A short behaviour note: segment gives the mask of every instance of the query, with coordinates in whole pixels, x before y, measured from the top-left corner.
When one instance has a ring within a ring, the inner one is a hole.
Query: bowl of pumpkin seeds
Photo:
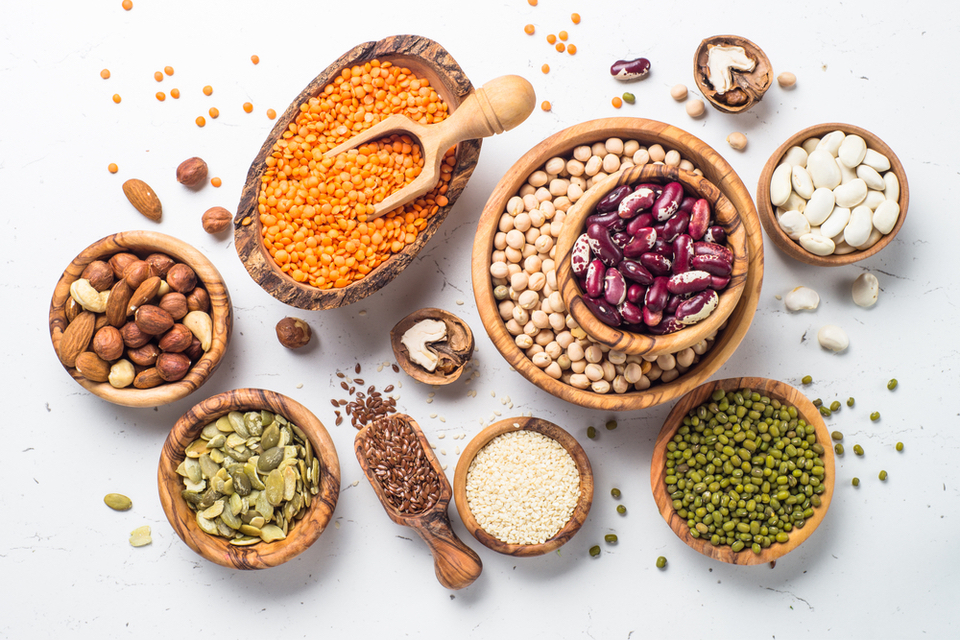
[[[317,540],[333,516],[340,489],[340,465],[333,442],[321,421],[300,403],[273,391],[246,388],[224,392],[198,403],[177,421],[164,443],[158,470],[158,485],[162,507],[173,529],[193,551],[213,562],[229,568],[258,569],[279,565],[298,555]]]

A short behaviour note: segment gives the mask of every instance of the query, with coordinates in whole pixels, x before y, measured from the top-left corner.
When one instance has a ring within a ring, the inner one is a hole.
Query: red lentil
[[[110,163],[108,166],[108,170],[110,173],[114,173],[114,174],[118,172],[118,166],[114,163]]]
[[[250,59],[251,59],[251,62],[255,65],[259,64],[260,59],[259,58],[257,55],[252,55]]]
[[[103,69],[100,73],[100,77],[104,79],[106,79],[110,78],[111,74],[109,70],[107,69]]]
[[[205,118],[202,116],[198,116],[195,121],[197,125],[197,126],[202,127],[206,125]]]
[[[568,38],[568,33],[565,31],[561,31],[557,34],[560,40],[565,42]]]
[[[167,76],[171,76],[175,73],[173,67],[169,66],[165,66],[164,68],[164,72]]]
[[[245,102],[242,106],[243,110],[247,113],[251,113],[253,111],[253,107],[252,103],[248,102]]]
[[[217,177],[213,177],[211,180],[211,185],[216,188],[218,188],[222,185],[222,181],[221,178]]]
[[[533,24],[527,24],[524,28],[525,33],[529,35],[533,35],[535,32],[535,28]]]
[[[163,92],[157,92],[156,95],[156,99],[161,102],[165,100],[166,96]]]
[[[266,114],[269,119],[275,119],[276,115],[276,113],[274,109],[271,108],[266,110]]]
[[[621,98],[618,96],[619,97],[614,97],[611,102],[614,107],[618,109],[622,107],[623,102]]]
[[[121,96],[118,94],[114,94],[112,99],[113,99],[114,102],[118,104],[121,102]]]
[[[216,107],[211,107],[208,112],[211,118],[216,119],[219,115],[219,111]]]
[[[203,87],[202,91],[204,95],[208,96],[212,95],[213,91],[213,90],[212,86],[208,85]]]
[[[154,77],[157,82],[161,82],[162,81],[164,77],[162,72],[158,71],[154,73]]]
[[[550,111],[552,107],[551,103],[548,101],[543,101],[541,105],[541,109],[544,111]]]
[[[556,35],[552,34],[548,34],[546,38],[547,42],[552,45],[556,43],[557,39]]]
[[[550,69],[549,65],[547,64],[543,64],[541,68],[542,73],[546,74],[549,73]]]
[[[122,4],[121,5],[124,10],[128,11],[132,9],[133,5],[132,1],[130,0],[123,0]]]
[[[581,20],[581,16],[577,13],[573,13],[572,15],[571,13],[571,19],[574,24],[579,24]]]
[[[567,52],[571,55],[575,55],[577,51],[577,47],[573,44],[571,44],[567,46]]]
[[[180,90],[176,88],[172,88],[170,92],[171,97],[175,99],[179,99],[180,95]]]
[[[561,42],[557,42],[555,46],[556,50],[561,53],[565,51],[566,47],[564,43]]]

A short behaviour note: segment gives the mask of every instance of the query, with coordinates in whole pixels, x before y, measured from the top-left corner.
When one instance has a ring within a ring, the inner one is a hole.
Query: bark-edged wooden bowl
[[[388,259],[364,277],[343,288],[321,289],[298,282],[279,268],[264,246],[258,200],[267,160],[271,155],[274,145],[287,131],[300,112],[300,106],[319,94],[344,68],[378,59],[408,68],[421,77],[426,77],[452,112],[474,90],[471,82],[452,56],[436,42],[420,36],[398,35],[381,40],[362,43],[343,54],[307,85],[278,119],[249,169],[234,222],[235,245],[239,256],[252,278],[268,293],[286,304],[312,310],[342,307],[364,298],[389,283],[406,268],[437,231],[461,194],[477,163],[482,140],[468,140],[457,145],[455,166],[445,195],[448,202],[428,219],[426,227],[418,233],[415,241]]]
[[[772,84],[774,78],[772,66],[765,53],[753,42],[743,37],[732,35],[718,35],[704,39],[697,48],[694,58],[694,76],[696,85],[710,104],[719,111],[732,114],[745,112],[761,100],[766,92]],[[731,76],[733,87],[722,94],[709,82],[709,49],[713,46],[738,46],[743,48],[746,55],[756,61],[753,71],[732,71]]]
[[[338,501],[340,486],[340,464],[334,444],[321,421],[304,406],[290,398],[269,390],[244,388],[224,392],[206,399],[193,407],[176,422],[163,445],[158,467],[158,486],[161,504],[171,525],[187,546],[203,557],[223,567],[241,569],[261,569],[280,565],[301,553],[317,540],[330,521]],[[205,426],[232,411],[247,411],[266,410],[283,416],[300,428],[309,439],[315,456],[320,461],[320,492],[314,496],[305,514],[291,526],[286,538],[269,543],[261,542],[248,546],[233,546],[227,539],[205,533],[197,525],[195,512],[189,508],[181,493],[184,488],[183,480],[176,470],[185,457],[185,448],[198,437]]]
[[[54,350],[59,353],[61,337],[69,324],[66,307],[70,299],[70,285],[78,279],[90,263],[123,252],[133,253],[142,258],[154,252],[161,252],[191,267],[210,297],[210,314],[213,321],[213,338],[210,348],[181,380],[162,384],[148,389],[139,389],[134,387],[116,388],[105,382],[92,382],[72,367],[63,367],[79,384],[96,395],[112,403],[132,407],[154,407],[179,400],[192,393],[207,381],[221,363],[231,334],[233,321],[231,300],[226,285],[216,267],[199,251],[179,239],[154,231],[124,231],[105,237],[86,248],[74,258],[55,287],[49,312],[49,324]]]
[[[568,212],[556,246],[557,280],[568,312],[591,338],[615,350],[630,354],[653,356],[678,352],[697,343],[718,331],[736,307],[746,284],[748,261],[746,231],[739,212],[732,202],[705,178],[673,167],[648,164],[627,169],[588,190]],[[595,213],[597,203],[619,185],[635,185],[645,183],[665,184],[674,181],[682,183],[686,196],[706,199],[711,205],[716,222],[727,232],[726,246],[732,250],[734,256],[733,267],[728,285],[719,294],[719,305],[706,319],[675,332],[662,335],[638,333],[605,324],[583,302],[584,293],[572,271],[570,256],[575,241],[585,231],[586,219]]]
[[[835,461],[830,434],[817,408],[798,390],[782,382],[758,377],[742,377],[713,381],[698,387],[680,399],[667,417],[655,443],[651,467],[651,488],[660,513],[677,536],[690,547],[706,556],[731,564],[753,565],[771,562],[793,550],[810,537],[823,520],[829,508],[835,485]],[[689,412],[708,400],[717,388],[725,392],[738,390],[745,387],[771,398],[796,407],[799,414],[808,424],[815,426],[817,443],[823,445],[824,453],[820,456],[824,463],[825,477],[823,484],[826,490],[820,495],[821,506],[814,508],[814,516],[806,520],[803,527],[790,532],[788,542],[774,543],[756,555],[747,545],[741,552],[733,552],[729,545],[713,546],[706,537],[694,538],[686,521],[676,512],[665,482],[667,446],[682,425]]]
[[[586,519],[592,505],[594,485],[592,468],[585,452],[575,438],[562,428],[548,421],[532,417],[519,417],[499,421],[485,428],[468,443],[458,461],[454,477],[454,498],[460,517],[471,534],[486,547],[503,554],[518,557],[530,557],[539,556],[555,550],[570,540],[579,530]],[[521,429],[539,433],[556,441],[566,450],[577,466],[580,480],[580,494],[578,502],[568,522],[554,536],[539,544],[512,544],[504,542],[484,530],[477,521],[470,508],[466,492],[467,477],[471,464],[479,451],[498,436]]]
[[[485,329],[501,355],[525,378],[552,395],[583,407],[612,411],[625,411],[647,408],[675,399],[707,380],[734,352],[747,332],[757,308],[763,277],[763,242],[761,228],[751,195],[732,167],[712,148],[691,134],[666,123],[637,118],[607,118],[580,123],[556,133],[534,146],[510,168],[489,197],[479,221],[472,256],[472,278],[475,300]],[[510,198],[516,194],[529,176],[553,156],[569,156],[576,146],[607,140],[610,136],[637,140],[643,145],[661,144],[666,148],[677,150],[703,172],[704,176],[732,202],[740,214],[747,238],[748,267],[745,286],[739,302],[728,319],[726,327],[718,333],[712,347],[695,366],[671,382],[657,384],[646,390],[604,394],[579,389],[551,377],[533,363],[517,345],[500,317],[490,274],[491,258],[499,221]]]
[[[433,385],[447,385],[457,380],[472,357],[475,345],[473,334],[468,325],[456,315],[438,308],[423,308],[412,313],[398,322],[390,332],[390,340],[393,351],[399,365],[408,375],[421,382]],[[445,340],[434,345],[442,361],[436,370],[431,372],[411,360],[409,350],[403,343],[404,334],[412,327],[423,320],[436,320],[445,323],[447,336]],[[445,363],[454,368],[447,373],[442,373],[440,369]]]
[[[891,243],[905,221],[909,204],[909,186],[903,165],[892,149],[875,134],[857,126],[841,123],[822,123],[805,128],[791,136],[775,150],[763,167],[757,187],[757,208],[764,230],[777,247],[790,257],[805,263],[817,266],[841,266],[854,263],[876,254]],[[775,207],[771,204],[770,185],[773,173],[791,148],[802,144],[806,139],[819,138],[836,130],[858,135],[866,141],[867,147],[885,155],[890,161],[890,169],[896,176],[899,183],[899,197],[897,201],[900,209],[898,220],[892,230],[867,249],[853,251],[849,253],[820,256],[808,251],[790,237],[780,226]]]

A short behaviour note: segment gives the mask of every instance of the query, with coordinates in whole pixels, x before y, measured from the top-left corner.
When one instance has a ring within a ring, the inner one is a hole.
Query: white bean
[[[850,219],[843,231],[843,238],[845,242],[854,247],[862,245],[868,240],[873,229],[872,219],[874,214],[867,206],[861,205],[854,208],[851,213]]]
[[[863,180],[869,189],[882,191],[885,187],[885,183],[883,178],[876,170],[869,166],[861,164],[856,169],[856,173],[857,177]]]
[[[831,214],[827,219],[820,227],[820,233],[827,238],[832,238],[841,233],[849,221],[851,210],[845,207],[836,206]]]
[[[883,174],[885,185],[884,192],[884,196],[889,200],[898,202],[900,191],[898,178],[894,172],[890,171]]]
[[[812,197],[814,190],[813,181],[808,171],[803,166],[793,166],[791,172],[791,182],[793,190],[801,197],[808,200]]]
[[[895,226],[899,217],[900,209],[898,203],[892,200],[884,200],[873,213],[872,220],[872,224],[880,233],[885,234],[890,233]]]
[[[862,164],[865,164],[870,167],[881,173],[888,171],[891,167],[889,159],[881,153],[872,149],[867,149],[865,154],[862,160]]]
[[[828,151],[832,157],[837,157],[839,149],[846,136],[845,132],[838,130],[836,130],[823,137],[817,145],[817,149]]]
[[[844,137],[838,149],[837,156],[840,162],[851,169],[857,167],[862,161],[866,152],[867,148],[865,140],[857,134],[851,134]]]
[[[828,150],[818,148],[809,154],[806,167],[813,181],[815,188],[824,187],[832,189],[840,185],[842,176],[839,168],[833,156]]]
[[[831,255],[835,249],[835,243],[830,238],[809,233],[800,238],[799,242],[804,249],[816,255],[821,256]]]
[[[862,179],[857,178],[847,183],[839,185],[833,190],[837,207],[854,207],[860,204],[865,199],[867,192],[867,185]]]
[[[771,203],[776,207],[781,206],[786,203],[792,191],[792,166],[788,164],[784,163],[776,168],[772,174],[770,186],[770,193]]]
[[[807,203],[803,213],[810,225],[814,226],[818,226],[824,222],[833,211],[835,204],[835,196],[833,190],[821,187],[815,190]]]
[[[802,147],[794,146],[787,150],[787,151],[781,160],[781,164],[785,163],[794,166],[806,166],[808,154]]]
[[[791,210],[784,213],[778,217],[778,223],[782,230],[794,241],[798,241],[801,236],[810,232],[811,227],[806,217],[800,212]]]

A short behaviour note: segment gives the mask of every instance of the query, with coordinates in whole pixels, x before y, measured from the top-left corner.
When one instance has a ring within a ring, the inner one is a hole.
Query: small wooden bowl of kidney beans
[[[558,278],[561,294],[570,314],[594,340],[628,354],[656,355],[685,349],[722,327],[738,302],[746,281],[748,259],[745,229],[735,206],[707,179],[666,165],[644,165],[630,168],[587,192],[570,212],[558,241]]]

